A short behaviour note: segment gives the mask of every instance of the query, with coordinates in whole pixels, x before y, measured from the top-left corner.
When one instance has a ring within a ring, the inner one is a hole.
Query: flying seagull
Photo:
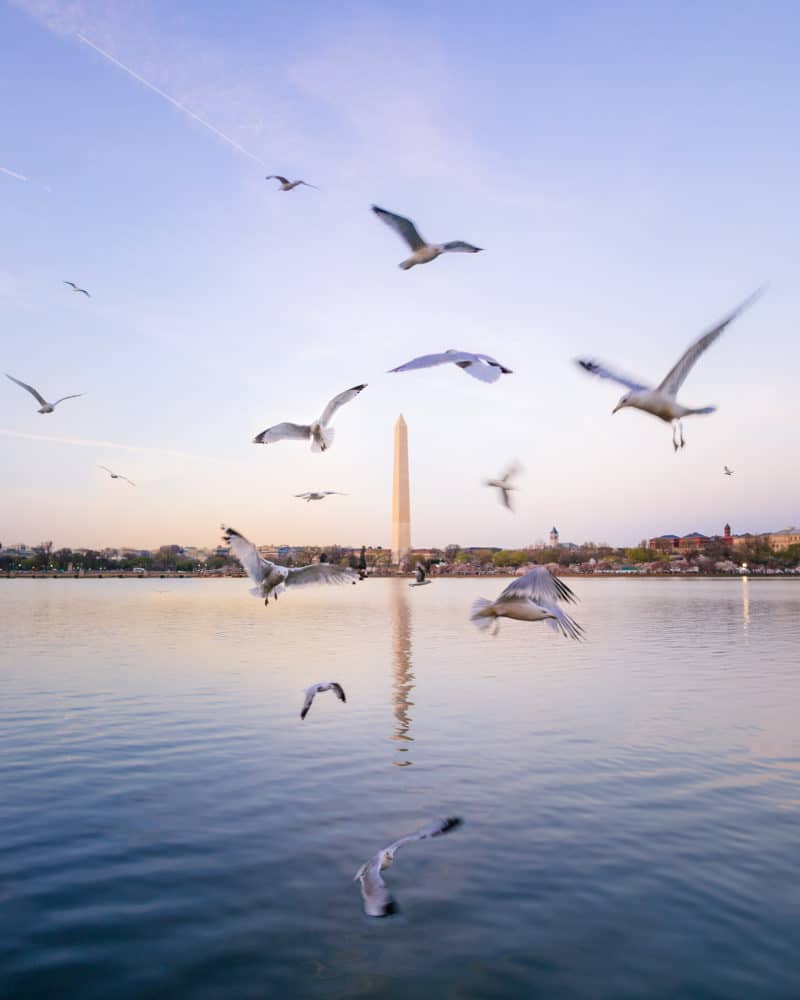
[[[518,463],[514,462],[507,470],[503,476],[497,479],[492,479],[485,481],[485,485],[500,490],[501,501],[508,510],[513,510],[510,496],[510,492],[518,488],[509,482],[522,471]]]
[[[300,714],[301,720],[305,719],[317,693],[331,690],[341,702],[346,702],[345,692],[339,683],[332,680],[328,682],[321,682],[311,685],[306,689],[304,703]]]
[[[731,476],[734,474],[734,470],[732,470],[726,465],[725,464],[723,471],[725,476]]]
[[[6,377],[29,392],[41,405],[37,412],[41,414],[45,414],[52,413],[57,405],[65,400],[82,396],[84,393],[68,395],[61,398],[51,403],[45,400],[35,388],[6,373]]]
[[[380,873],[393,863],[394,855],[398,848],[410,842],[432,838],[448,833],[462,824],[462,820],[456,816],[437,820],[428,826],[414,833],[397,840],[379,852],[358,869],[353,881],[360,881],[365,913],[370,916],[381,917],[389,915],[396,911],[396,905]]]
[[[538,566],[509,584],[494,602],[479,597],[472,605],[470,619],[482,631],[487,630],[494,621],[493,635],[499,631],[499,617],[525,621],[535,621],[546,620],[551,627],[566,637],[581,639],[584,630],[558,607],[557,601],[573,603],[577,600],[571,589],[542,566]]]
[[[446,252],[457,252],[476,253],[484,249],[462,241],[453,241],[441,244],[430,244],[423,240],[412,221],[374,205],[372,211],[406,241],[413,252],[410,257],[399,264],[400,269],[407,270],[416,265],[429,262]]]
[[[415,587],[429,584],[433,581],[427,580],[427,572],[424,565],[420,562],[417,562],[415,571],[416,575],[416,580],[408,586]]]
[[[326,563],[320,563],[294,568],[285,567],[274,563],[260,556],[254,544],[231,527],[222,526],[223,537],[251,579],[257,586],[250,591],[254,596],[263,597],[266,606],[269,602],[269,596],[274,595],[275,600],[284,588],[315,584],[338,584],[348,582],[356,583],[360,578],[358,570]]]
[[[502,374],[509,374],[513,371],[487,355],[449,349],[442,353],[420,356],[389,371],[394,373],[427,368],[449,363],[454,364],[473,377],[483,382],[492,383],[498,380]]]
[[[290,191],[300,185],[307,186],[319,190],[316,186],[308,183],[302,180],[289,181],[287,178],[280,175],[269,175],[264,179],[277,179],[280,183],[280,190],[285,192]]]
[[[308,502],[314,500],[321,500],[330,495],[348,495],[337,491],[310,491],[299,494],[293,496],[304,499]]]
[[[103,465],[97,466],[109,473],[110,478],[115,479],[120,479],[128,482],[131,486],[135,486],[136,484],[125,476],[116,473],[107,467]]]
[[[70,281],[64,281],[64,283],[71,287],[74,292],[83,294],[87,297],[91,297],[89,292],[86,290],[77,286],[74,282]]]
[[[272,426],[259,433],[252,441],[257,444],[267,444],[286,439],[312,439],[311,451],[322,452],[328,449],[333,443],[335,432],[333,428],[326,426],[338,409],[347,402],[354,399],[367,385],[361,384],[346,390],[333,398],[327,405],[319,419],[308,425],[302,425],[286,422]]]
[[[613,380],[627,387],[629,391],[620,398],[612,413],[624,407],[633,407],[649,413],[666,422],[673,424],[673,444],[675,451],[685,446],[681,420],[687,415],[708,414],[716,410],[715,405],[689,409],[676,401],[677,393],[697,360],[735,318],[763,294],[763,286],[691,345],[658,386],[653,389],[641,382],[619,373],[596,361],[577,359],[577,364],[588,373]]]

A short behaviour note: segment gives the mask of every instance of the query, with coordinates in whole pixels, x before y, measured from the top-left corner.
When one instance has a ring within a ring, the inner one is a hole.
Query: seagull
[[[304,720],[310,708],[317,693],[332,690],[338,699],[343,702],[346,702],[345,692],[339,683],[332,680],[328,682],[321,682],[311,685],[306,689],[304,703],[300,714],[301,720]]]
[[[417,369],[428,368],[448,363],[454,364],[473,377],[483,382],[492,383],[498,380],[502,374],[509,374],[513,372],[490,356],[483,354],[477,354],[453,349],[449,349],[442,353],[421,356],[388,371],[392,373],[403,372]]]
[[[414,587],[427,585],[433,582],[427,579],[427,572],[424,565],[419,561],[416,566],[416,580],[408,586]]]
[[[460,817],[449,817],[437,820],[428,826],[414,833],[399,839],[378,853],[358,869],[353,881],[360,881],[365,913],[370,916],[381,917],[389,915],[396,911],[396,905],[380,873],[393,863],[395,853],[399,847],[414,841],[432,838],[448,833],[462,824]]]
[[[412,221],[406,218],[373,205],[372,210],[376,215],[404,239],[413,252],[410,257],[399,264],[400,269],[407,270],[418,264],[430,262],[445,252],[458,252],[477,253],[484,249],[462,241],[453,241],[442,244],[430,244],[423,240]]]
[[[726,465],[725,464],[723,471],[725,476],[731,476],[734,474],[734,470],[732,470]]]
[[[254,596],[263,597],[266,607],[272,594],[276,600],[284,588],[315,584],[338,584],[348,582],[356,583],[360,578],[358,570],[327,563],[320,563],[294,568],[289,568],[276,564],[261,557],[254,544],[234,529],[222,524],[223,537],[251,579],[257,586],[250,591]]]
[[[499,618],[503,617],[525,621],[535,621],[546,620],[551,627],[563,635],[577,640],[582,637],[583,629],[558,607],[557,601],[573,603],[577,600],[571,589],[542,566],[537,566],[507,586],[493,603],[480,597],[472,605],[470,619],[482,631],[488,629],[494,620],[493,636],[499,631]]]
[[[501,494],[501,501],[508,510],[513,510],[510,495],[510,491],[518,489],[516,486],[511,485],[510,480],[522,471],[516,460],[507,470],[503,476],[497,479],[492,479],[485,481],[485,485],[499,489]]]
[[[293,496],[304,499],[308,502],[314,500],[321,500],[330,495],[348,495],[337,491],[310,491],[299,494]]]
[[[316,186],[308,183],[302,180],[289,181],[287,178],[280,175],[269,175],[264,179],[277,179],[280,183],[280,190],[285,192],[290,191],[300,185],[307,186],[319,190]]]
[[[107,467],[103,465],[99,465],[98,467],[108,472],[111,479],[121,479],[127,482],[132,486],[135,486],[136,484],[126,477],[116,473]]]
[[[666,422],[673,424],[673,446],[675,451],[685,446],[681,420],[687,415],[710,414],[716,410],[715,405],[689,409],[676,401],[677,393],[697,360],[735,318],[763,294],[763,286],[691,345],[658,386],[653,388],[629,377],[618,373],[596,361],[576,359],[578,365],[588,373],[613,380],[625,386],[630,390],[620,398],[612,413],[624,407],[633,407],[649,413]],[[679,441],[676,435],[679,430]]]
[[[74,292],[83,294],[87,297],[91,297],[89,292],[86,290],[77,286],[74,282],[70,281],[64,281],[64,283],[71,287]]]
[[[312,439],[311,451],[316,452],[324,452],[332,445],[335,431],[327,426],[335,413],[340,407],[357,396],[367,385],[361,384],[348,389],[336,396],[328,403],[319,419],[308,426],[285,422],[268,428],[258,434],[252,441],[257,444],[267,444],[286,439]]]
[[[72,398],[77,398],[84,395],[84,393],[68,395],[60,398],[52,403],[45,400],[35,388],[6,373],[6,377],[29,392],[41,405],[37,412],[41,414],[47,414],[52,413],[57,405],[65,400]]]

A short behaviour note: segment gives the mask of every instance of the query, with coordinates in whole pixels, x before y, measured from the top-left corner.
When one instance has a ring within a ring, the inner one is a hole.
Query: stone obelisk
[[[408,459],[408,445],[407,426],[401,413],[395,425],[394,439],[393,509],[392,514],[392,561],[398,564],[406,557],[411,547],[410,532],[410,509]]]

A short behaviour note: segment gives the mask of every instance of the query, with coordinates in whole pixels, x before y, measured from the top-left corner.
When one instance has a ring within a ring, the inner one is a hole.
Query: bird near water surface
[[[582,638],[583,628],[562,611],[557,602],[575,603],[577,599],[571,589],[544,566],[538,566],[509,584],[494,602],[479,597],[472,605],[470,619],[482,632],[494,624],[493,635],[499,631],[499,618],[503,617],[523,621],[546,621],[549,626],[563,635],[577,640]]]

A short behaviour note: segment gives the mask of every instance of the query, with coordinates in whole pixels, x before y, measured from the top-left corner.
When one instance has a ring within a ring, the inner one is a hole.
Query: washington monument
[[[410,531],[410,509],[408,463],[408,445],[407,426],[401,413],[397,420],[394,433],[394,461],[392,527],[392,558],[394,563],[400,564],[411,548]]]

